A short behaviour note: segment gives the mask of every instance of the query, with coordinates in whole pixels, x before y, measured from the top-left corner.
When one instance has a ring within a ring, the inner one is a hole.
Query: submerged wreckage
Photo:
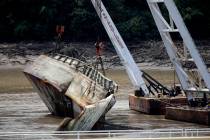
[[[115,99],[113,94],[117,91],[117,84],[113,81],[107,78],[98,71],[79,60],[65,56],[56,54],[47,56],[46,55],[42,55],[35,60],[32,64],[28,66],[24,69],[24,73],[31,82],[34,88],[38,91],[39,95],[51,113],[55,115],[73,118],[73,119],[65,125],[68,130],[75,130],[79,131],[86,130],[91,130],[98,120],[103,119],[105,114],[108,112],[115,103]]]

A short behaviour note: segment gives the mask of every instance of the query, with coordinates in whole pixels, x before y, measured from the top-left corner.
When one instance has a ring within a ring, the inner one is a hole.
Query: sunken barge
[[[54,54],[50,55],[42,55],[37,58],[33,63],[29,65],[24,69],[24,73],[31,82],[33,86],[49,110],[53,115],[67,117],[73,119],[65,126],[70,130],[91,130],[98,120],[104,119],[106,112],[108,112],[115,103],[114,93],[117,92],[117,84],[113,81],[109,79],[102,74],[86,63],[77,59],[58,54]]]

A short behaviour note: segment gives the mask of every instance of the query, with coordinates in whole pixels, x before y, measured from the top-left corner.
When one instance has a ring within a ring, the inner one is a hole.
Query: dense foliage
[[[64,38],[67,40],[76,41],[95,40],[99,37],[103,38],[107,38],[104,30],[95,12],[90,0],[0,0],[0,41],[37,40],[52,40],[56,34],[55,29],[56,25],[61,24],[65,26],[65,34]],[[141,40],[160,39],[147,5],[146,0],[103,0],[114,21],[123,37],[128,40]],[[175,0],[181,12],[188,27],[195,38],[200,39],[206,39],[210,37],[210,0]]]

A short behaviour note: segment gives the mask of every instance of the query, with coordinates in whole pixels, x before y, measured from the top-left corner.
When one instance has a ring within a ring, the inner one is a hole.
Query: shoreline
[[[139,63],[137,64],[139,69],[142,70],[156,70],[167,71],[174,70],[174,68],[170,66],[157,66],[153,64],[155,63]],[[7,64],[5,65],[0,65],[0,70],[11,70],[20,69],[24,69],[27,65],[28,64],[24,65],[17,65],[11,64]],[[124,66],[114,66],[107,68],[107,66],[105,66],[105,70],[109,71],[110,70],[125,70]]]
[[[57,49],[55,42],[20,42],[18,43],[0,43],[0,70],[11,69],[22,69],[28,64],[42,54],[47,54],[51,50]],[[156,70],[174,70],[171,62],[166,51],[162,41],[143,41],[139,42],[128,43],[128,48],[131,54],[138,66],[142,70],[149,70],[147,69]],[[95,51],[94,42],[74,42],[70,43],[66,42],[63,42],[60,49],[55,52],[60,53],[71,57],[72,49],[78,51],[79,55],[81,52],[84,59],[91,63],[95,61],[96,57]],[[102,57],[104,64],[105,69],[118,70],[123,70],[124,68],[121,63],[120,59],[115,50],[113,46],[107,41],[106,47],[102,51]],[[196,41],[197,48],[204,60],[210,60],[210,41],[201,41]],[[178,41],[176,42],[177,50],[181,53],[184,51],[182,42]]]

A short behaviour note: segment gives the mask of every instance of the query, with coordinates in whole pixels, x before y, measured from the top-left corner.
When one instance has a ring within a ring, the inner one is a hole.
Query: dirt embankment
[[[28,43],[24,42],[19,43],[15,43],[11,44],[5,43],[0,44],[0,67],[20,67],[25,65],[33,60],[38,56],[42,54],[54,51],[56,48],[56,42],[41,42],[43,43],[33,42]],[[151,67],[171,67],[172,65],[166,52],[164,46],[162,42],[152,41],[147,41],[145,42],[133,43],[129,43],[128,46],[135,60],[140,66]],[[84,43],[63,43],[61,49],[56,50],[57,53],[68,53],[69,49],[76,49],[80,53],[84,53],[85,59],[89,62],[94,62],[95,58],[95,51],[94,42],[88,42]],[[121,66],[120,60],[115,51],[115,50],[111,44],[107,44],[103,51],[103,59],[106,67],[113,68]],[[198,48],[205,60],[210,60],[210,42],[206,41],[200,41],[196,43]],[[182,55],[184,51],[182,43],[178,42],[176,44],[179,51]]]

